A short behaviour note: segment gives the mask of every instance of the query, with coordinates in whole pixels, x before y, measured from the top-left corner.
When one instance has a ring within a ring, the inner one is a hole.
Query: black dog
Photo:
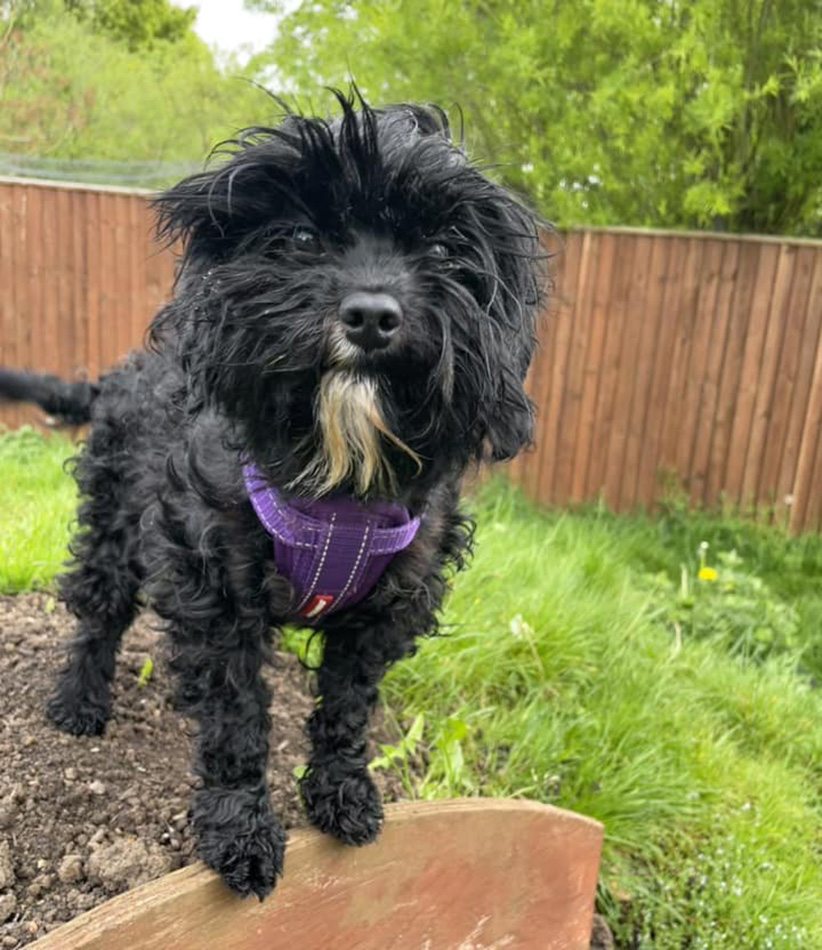
[[[450,570],[461,567],[470,547],[472,524],[458,509],[461,475],[477,460],[510,458],[531,439],[533,412],[522,385],[533,353],[542,276],[538,218],[468,161],[438,108],[403,105],[377,110],[339,95],[342,117],[330,122],[289,113],[277,128],[251,128],[229,143],[226,163],[183,181],[157,198],[160,235],[184,244],[174,297],[150,326],[149,345],[93,385],[4,372],[0,389],[8,398],[29,398],[57,413],[91,420],[90,436],[75,470],[83,498],[70,570],[61,580],[61,596],[80,624],[48,713],[57,726],[76,735],[102,733],[110,713],[109,692],[120,638],[135,616],[141,589],[168,627],[180,706],[200,722],[196,770],[202,780],[191,810],[201,856],[237,893],[266,895],[281,872],[286,836],[270,805],[265,779],[270,727],[269,695],[261,677],[273,627],[295,618],[315,625],[325,639],[317,707],[307,724],[313,751],[300,789],[313,824],[349,844],[373,841],[383,821],[380,800],[367,770],[365,729],[387,666],[413,652],[416,637],[434,633]]]

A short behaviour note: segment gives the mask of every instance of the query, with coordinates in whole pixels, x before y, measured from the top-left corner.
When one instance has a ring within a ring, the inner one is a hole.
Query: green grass
[[[425,642],[417,656],[396,666],[384,683],[388,717],[397,724],[397,746],[383,751],[380,767],[396,768],[412,794],[428,797],[463,795],[523,796],[577,810],[604,821],[607,833],[599,899],[622,948],[672,950],[822,948],[822,709],[819,623],[822,612],[822,542],[816,537],[790,539],[781,531],[726,517],[690,514],[671,504],[660,518],[618,518],[606,512],[536,513],[517,493],[494,483],[474,500],[480,526],[474,566],[459,577],[445,613],[442,637]],[[63,556],[59,542],[74,497],[58,473],[64,446],[42,446],[30,435],[20,437],[21,462],[6,442],[0,456],[4,511],[3,550],[15,551],[13,582],[2,576],[7,589],[23,589],[27,561],[41,565],[31,582],[44,584]],[[698,580],[701,541],[710,544],[703,560],[719,572],[716,581]],[[304,637],[291,631],[287,642],[297,648]]]
[[[48,587],[67,556],[69,524],[74,515],[76,496],[73,480],[65,474],[64,465],[74,452],[73,444],[59,436],[44,438],[32,429],[27,427],[13,432],[0,432],[0,593],[11,593]]]
[[[822,787],[822,697],[797,670],[797,655],[788,651],[762,656],[729,655],[726,641],[701,630],[698,636],[677,635],[669,619],[678,596],[647,582],[648,572],[668,566],[677,579],[692,539],[676,555],[653,521],[587,513],[538,515],[516,495],[496,485],[480,497],[478,551],[472,569],[459,579],[445,616],[449,636],[429,642],[417,657],[396,667],[384,689],[389,707],[403,723],[422,712],[430,758],[422,790],[428,796],[475,794],[529,797],[587,813],[605,822],[607,833],[600,900],[624,948],[822,947],[821,791]],[[808,577],[802,593],[807,600],[822,597],[819,578]]]

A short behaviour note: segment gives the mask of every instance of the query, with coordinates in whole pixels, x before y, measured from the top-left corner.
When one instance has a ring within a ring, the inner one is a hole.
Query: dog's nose
[[[349,341],[367,351],[386,348],[402,323],[403,313],[399,302],[392,296],[386,293],[362,292],[348,294],[342,301],[339,311],[340,319],[346,329],[346,336]]]

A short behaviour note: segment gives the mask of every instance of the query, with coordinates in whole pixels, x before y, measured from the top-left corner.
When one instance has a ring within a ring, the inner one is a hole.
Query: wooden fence
[[[573,232],[564,238],[555,294],[541,330],[541,346],[529,382],[539,412],[536,447],[509,466],[511,476],[539,503],[562,504],[599,498],[620,511],[655,503],[665,474],[677,480],[695,504],[730,503],[767,510],[796,530],[822,528],[822,242],[610,229]],[[70,376],[95,375],[140,341],[147,321],[170,291],[173,257],[150,244],[150,216],[144,195],[109,190],[0,180],[0,365],[30,367]],[[0,419],[13,425],[34,417],[28,410],[3,409]]]
[[[0,365],[35,369],[69,377],[87,376],[92,379],[140,343],[148,321],[169,294],[174,275],[174,257],[152,242],[152,217],[145,194],[93,187],[0,180]],[[38,418],[31,409],[0,409],[0,421],[13,425]]]
[[[696,504],[713,505],[719,501],[767,511],[796,530],[818,530],[822,525],[822,242],[617,230],[574,232],[566,238],[555,304],[543,324],[541,350],[530,375],[531,392],[539,410],[536,448],[512,464],[512,477],[537,501],[560,505],[601,497],[617,511],[653,505],[668,473]]]

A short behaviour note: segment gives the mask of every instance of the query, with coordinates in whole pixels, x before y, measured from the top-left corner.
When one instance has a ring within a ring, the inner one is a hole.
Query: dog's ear
[[[524,390],[524,374],[522,369],[516,369],[510,365],[504,365],[498,386],[496,398],[487,421],[486,437],[492,461],[502,461],[512,459],[523,449],[532,444],[535,414],[534,405]]]
[[[495,397],[487,419],[487,441],[494,461],[510,459],[532,443],[535,413],[534,407],[525,390],[525,381],[536,346],[536,325],[547,287],[546,257],[542,241],[543,221],[506,192],[505,197],[495,208],[494,224],[487,227],[494,236],[496,269],[498,280],[490,310],[502,331],[497,362],[498,372],[495,388]]]

